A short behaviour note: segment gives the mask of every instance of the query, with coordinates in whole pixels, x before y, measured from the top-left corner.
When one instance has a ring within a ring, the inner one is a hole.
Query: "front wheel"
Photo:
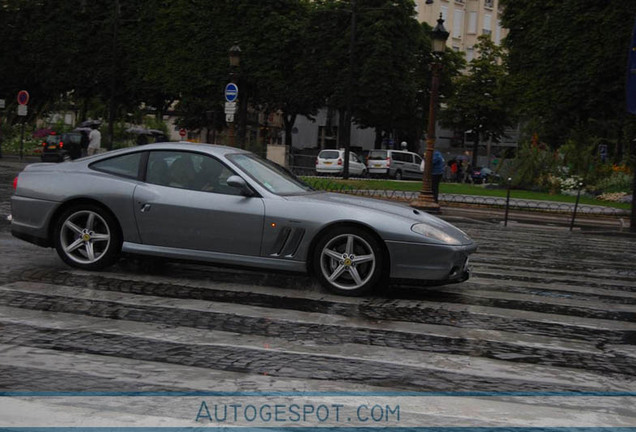
[[[397,171],[396,171],[395,175],[395,179],[398,180],[402,180],[403,178],[402,172],[399,170]]]
[[[100,207],[89,204],[72,206],[62,213],[56,222],[54,238],[56,251],[62,260],[71,266],[87,270],[98,270],[113,264],[117,259],[121,250],[122,238],[117,223],[111,215]]]
[[[365,230],[355,227],[339,227],[326,232],[318,242],[314,258],[314,271],[321,283],[329,290],[337,294],[351,296],[360,296],[373,290],[381,279],[385,261],[384,254],[379,241]]]

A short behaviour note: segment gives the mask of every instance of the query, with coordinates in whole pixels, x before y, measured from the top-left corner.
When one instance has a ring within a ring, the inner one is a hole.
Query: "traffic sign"
[[[238,96],[238,86],[234,83],[228,83],[225,88],[225,98],[227,102],[234,102],[237,100]]]
[[[225,105],[225,114],[235,114],[237,109],[236,106],[236,102],[226,102]]]
[[[27,116],[27,105],[18,105],[17,110],[17,115],[20,116]]]
[[[25,90],[21,90],[20,92],[19,90],[17,97],[17,101],[19,105],[25,105],[28,103],[29,99],[29,93]]]
[[[186,129],[182,128],[179,130],[179,134],[181,138],[185,137],[187,133]]]
[[[231,123],[234,122],[234,114],[226,114],[226,121],[227,123]]]

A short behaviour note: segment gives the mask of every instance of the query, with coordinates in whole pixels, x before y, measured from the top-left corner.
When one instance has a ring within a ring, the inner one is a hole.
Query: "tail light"
[[[386,163],[387,168],[390,167],[391,163],[391,159],[388,157],[387,156]]]
[[[342,165],[343,163],[342,159],[340,157],[337,162],[338,165]]]
[[[63,148],[64,146],[64,145],[63,141],[60,141],[59,144],[59,148]]]
[[[17,190],[18,178],[18,176],[16,176],[13,181],[13,187],[14,191]]]
[[[47,143],[46,142],[42,142],[42,147],[46,147]]]

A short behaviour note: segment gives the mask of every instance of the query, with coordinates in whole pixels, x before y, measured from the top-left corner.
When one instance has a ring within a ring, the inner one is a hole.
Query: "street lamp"
[[[435,141],[435,116],[437,105],[439,89],[439,76],[442,68],[441,59],[441,55],[444,51],[449,34],[444,25],[441,13],[436,26],[431,32],[432,42],[432,49],[434,60],[431,66],[432,70],[432,78],[426,146],[426,152],[422,183],[422,188],[417,199],[411,202],[411,206],[428,212],[437,213],[440,211],[439,205],[435,200],[432,188],[432,165]]]
[[[241,49],[236,42],[234,45],[230,47],[228,51],[229,55],[230,73],[230,82],[235,82],[235,77],[236,71],[240,65],[240,59]],[[229,124],[229,145],[233,147],[235,144],[235,133],[234,118],[234,114],[228,114],[226,119]]]

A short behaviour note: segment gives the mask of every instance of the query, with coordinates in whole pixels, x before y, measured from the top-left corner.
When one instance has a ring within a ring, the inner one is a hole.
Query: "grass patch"
[[[330,178],[303,177],[303,180],[318,190],[342,190],[352,189],[375,190],[390,190],[416,192],[421,190],[421,181],[398,181],[382,179],[364,179],[346,180]],[[496,197],[506,198],[507,189],[503,188],[492,189],[479,185],[452,183],[440,183],[440,193]],[[517,189],[512,189],[510,198],[570,203],[576,203],[576,196],[537,192]],[[586,196],[581,196],[580,204],[597,205],[627,210],[631,209],[631,204],[602,201]]]

